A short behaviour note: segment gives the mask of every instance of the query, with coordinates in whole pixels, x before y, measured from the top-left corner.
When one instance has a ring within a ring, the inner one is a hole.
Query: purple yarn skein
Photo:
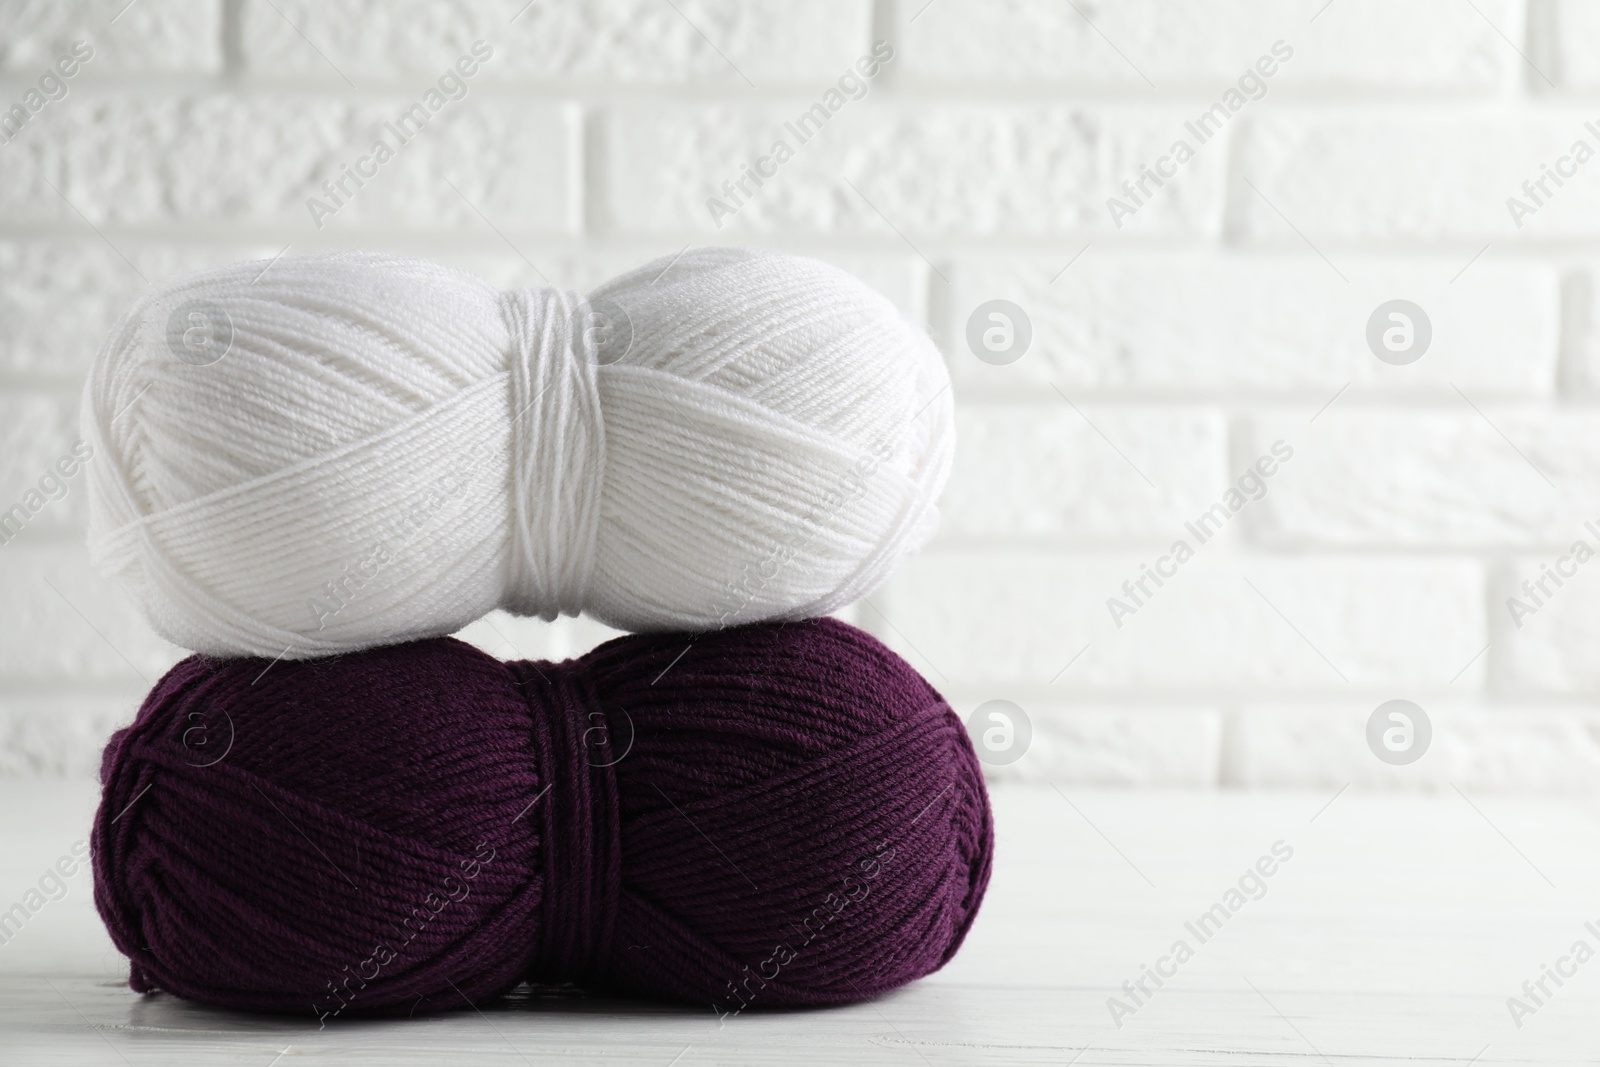
[[[408,1014],[465,1007],[529,981],[712,1005],[720,1014],[765,1007],[846,1003],[893,989],[936,970],[954,955],[976,914],[989,877],[994,833],[982,776],[964,727],[938,693],[908,664],[869,635],[832,619],[742,627],[696,637],[663,634],[620,637],[573,661],[504,663],[446,637],[313,661],[215,660],[192,656],[170,670],[103,754],[101,803],[92,834],[96,903],[116,945],[131,961],[130,985],[225,1007],[319,1015]]]

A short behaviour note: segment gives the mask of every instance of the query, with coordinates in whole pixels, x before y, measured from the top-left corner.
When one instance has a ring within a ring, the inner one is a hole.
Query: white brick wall
[[[690,242],[753,241],[818,255],[855,272],[936,333],[955,379],[961,444],[938,541],[849,616],[903,650],[967,714],[992,699],[1016,702],[1032,722],[1029,750],[997,777],[1131,785],[1594,789],[1600,777],[1600,562],[1585,565],[1518,621],[1505,603],[1600,521],[1600,157],[1545,190],[1519,228],[1505,204],[1584,139],[1600,152],[1600,13],[1583,0],[1223,0],[1196,6],[1148,0],[674,0],[138,0],[0,1],[0,112],[20,101],[79,39],[95,54],[0,152],[0,510],[21,499],[75,441],[76,392],[113,317],[148,286],[198,265],[357,245],[431,256],[512,285],[584,286]],[[0,774],[92,774],[100,740],[176,656],[84,561],[82,485],[72,479],[0,554]],[[479,39],[494,49],[457,100],[320,229],[305,201]],[[467,635],[496,654],[570,656],[607,635],[582,619],[550,625],[495,616]],[[1389,767],[1367,749],[1364,724],[1378,703],[1403,696],[1429,711],[1434,742],[1419,763]],[[980,361],[966,343],[967,317],[992,298],[1019,304],[1033,327],[1029,351],[1004,367]],[[1433,341],[1419,362],[1390,366],[1367,347],[1368,316],[1397,297],[1425,309]],[[1253,500],[1203,545],[1187,530],[1278,440],[1294,450]],[[882,39],[894,56],[803,145],[785,130]],[[796,155],[719,226],[706,202],[781,137]],[[1119,620],[1106,605],[1185,538],[1197,554]],[[1197,152],[1149,199],[1122,190],[1183,137]],[[1252,97],[1203,145],[1188,128],[1233,86]],[[1271,75],[1238,82],[1282,41]],[[1138,208],[1118,225],[1107,198]]]

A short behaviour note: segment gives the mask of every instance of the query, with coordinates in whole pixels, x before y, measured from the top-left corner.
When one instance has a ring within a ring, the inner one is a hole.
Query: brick
[[[1595,114],[1566,107],[1494,117],[1418,109],[1376,114],[1369,111],[1274,113],[1253,118],[1240,155],[1239,182],[1232,191],[1233,223],[1243,237],[1302,246],[1302,236],[1320,246],[1336,266],[1347,256],[1333,242],[1453,238],[1472,242],[1505,243],[1528,238],[1580,241],[1600,235],[1600,187],[1591,176],[1600,164],[1593,158],[1560,188],[1547,183],[1550,194],[1531,216],[1515,220],[1506,202],[1512,197],[1527,199],[1521,184],[1541,176],[1541,165],[1554,165],[1580,140],[1600,152],[1600,137],[1584,126]],[[1463,267],[1472,254],[1462,253]]]
[[[279,0],[274,4],[252,2],[245,7],[243,41],[245,61],[254,72],[337,77],[335,70],[357,82],[437,75],[481,39],[495,50],[482,69],[485,80],[560,80],[633,83],[710,83],[746,89],[745,77],[755,84],[832,81],[870,47],[871,5],[869,0],[825,0],[801,6],[774,1],[690,0],[670,5],[647,0],[561,0],[508,4],[484,0],[404,0],[398,3],[329,4],[306,0]]]
[[[98,775],[101,751],[111,732],[134,718],[143,695],[132,691],[126,695],[86,694],[26,695],[0,694],[0,777],[59,777],[93,779]]]
[[[396,96],[380,102],[343,100],[336,97],[249,93],[117,95],[85,91],[66,99],[52,121],[7,148],[8,181],[0,188],[0,222],[53,222],[81,229],[80,213],[94,224],[143,225],[210,222],[277,226],[284,241],[313,239],[319,230],[306,203],[326,181],[368,154],[383,126],[421,98]],[[444,108],[331,217],[321,219],[325,231],[381,224],[477,231],[495,239],[472,205],[500,229],[570,230],[574,215],[569,169],[572,118],[561,106],[469,99]]]
[[[0,242],[0,370],[81,384],[96,352],[117,319],[145,289],[145,280],[112,247],[89,240]]]
[[[159,284],[187,271],[249,259],[268,259],[283,247],[153,244],[119,239],[116,250],[98,237],[0,241],[0,371],[36,380],[80,387],[94,356],[115,323],[150,284]]]
[[[0,620],[0,681],[70,679],[79,683],[112,681],[130,685],[151,685],[185,654],[157,637],[122,591],[93,571],[83,548],[15,543],[0,546],[0,600],[7,608]]]
[[[1569,332],[1564,384],[1573,394],[1587,399],[1600,394],[1600,293],[1596,293],[1596,282],[1600,266],[1592,263],[1574,268],[1568,275],[1565,292],[1567,299]]]
[[[78,398],[71,396],[8,393],[0,392],[0,541],[13,536],[7,511],[18,504],[33,512],[24,528],[33,532],[81,528],[86,518],[86,491],[82,460],[71,452],[78,439]],[[54,464],[62,460],[73,474],[65,477]]]
[[[1402,546],[1422,548],[1570,544],[1587,518],[1600,519],[1600,511],[1581,512],[1579,502],[1600,496],[1600,414],[1540,407],[1502,408],[1475,400],[1482,414],[1460,398],[1444,409],[1343,408],[1344,399],[1309,425],[1306,414],[1261,415],[1249,422],[1246,447],[1258,448],[1280,437],[1294,443],[1295,457],[1272,483],[1269,495],[1249,514],[1254,535],[1271,545]]]
[[[1227,428],[1221,415],[1201,409],[1073,407],[1057,396],[1053,404],[958,405],[956,410],[957,448],[951,480],[941,500],[941,536],[948,541],[1120,541],[1131,538],[1168,545],[1187,519],[1204,510],[1221,493],[1227,449]]]
[[[1117,629],[1105,602],[1159,553],[1067,555],[1038,551],[949,551],[916,555],[902,565],[885,590],[869,598],[866,624],[929,675],[935,685],[1048,693],[1230,694],[1347,693],[1367,691],[1388,696],[1395,687],[1444,688],[1454,676],[1462,690],[1482,684],[1482,659],[1462,672],[1486,642],[1484,577],[1477,562],[1454,558],[1235,558],[1215,544],[1203,544],[1163,587]]]
[[[883,103],[872,97],[848,102],[804,143],[785,127],[820,99],[797,97],[787,104],[617,104],[603,125],[605,214],[608,225],[624,230],[704,234],[725,242],[753,234],[792,232],[810,235],[875,235],[902,247],[902,235],[1023,237],[1116,231],[1105,202],[1145,164],[1154,164],[1180,134],[1184,114],[1173,108],[1115,108],[1035,104]],[[1220,216],[1225,148],[1216,137],[1124,225],[1125,232],[1193,236],[1214,231]],[[734,215],[714,217],[707,200],[716,197],[736,206],[722,184],[735,182],[781,139],[795,152],[761,187],[739,201]]]
[[[1494,657],[1496,686],[1509,694],[1588,696],[1600,695],[1600,664],[1593,653],[1600,638],[1600,567],[1592,558],[1581,565],[1564,560],[1571,546],[1512,558],[1495,578],[1489,603],[1495,643],[1489,654]],[[1571,541],[1583,540],[1591,551],[1600,549],[1600,537],[1585,529],[1574,529]],[[1575,570],[1577,574],[1562,578],[1562,585],[1545,575],[1551,570]],[[1543,588],[1536,586],[1531,594],[1521,586],[1525,581],[1532,585],[1545,577]]]
[[[60,0],[50,3],[8,4],[5,14],[5,39],[0,51],[0,72],[35,80],[62,55],[69,54],[75,41],[88,41],[95,53],[76,78],[114,71],[215,72],[222,68],[222,0],[140,0],[124,9],[123,3],[108,4],[84,0]],[[69,94],[74,91],[75,80],[69,82]]]
[[[1483,790],[1570,793],[1592,792],[1600,775],[1600,717],[1588,711],[1551,707],[1478,707],[1457,701],[1419,701],[1434,731],[1428,750],[1413,764],[1392,767],[1375,757],[1366,743],[1365,724],[1378,704],[1307,707],[1267,705],[1238,711],[1229,718],[1223,749],[1223,784],[1246,788],[1322,787],[1331,791],[1350,783],[1354,789],[1451,791],[1452,786]]]
[[[1019,760],[1005,766],[985,765],[985,776],[993,782],[1053,782],[1063,786],[1097,786],[1203,788],[1217,785],[1223,716],[1214,709],[1068,705],[1057,702],[1024,701],[1016,702],[1029,719],[1032,740]],[[973,699],[951,704],[965,722],[984,701]],[[976,745],[982,745],[983,721],[975,728],[969,724]]]
[[[1462,263],[1451,260],[1343,257],[1340,266],[1351,282],[1345,285],[1315,254],[1241,255],[1213,252],[1192,255],[1124,254],[1094,246],[1073,261],[1080,248],[1064,247],[1055,255],[961,260],[948,271],[951,283],[945,343],[958,387],[998,390],[1060,388],[1237,396],[1241,393],[1300,396],[1319,406],[1347,384],[1355,394],[1425,392],[1456,398],[1451,381],[1464,390],[1547,397],[1554,393],[1560,337],[1560,276],[1552,267],[1484,258],[1451,284]],[[1367,345],[1367,321],[1381,304],[1398,297],[1417,303],[1428,317],[1434,339],[1420,360],[1401,367],[1380,361]],[[966,343],[966,324],[983,302],[1004,298],[1020,306],[1032,326],[1032,343],[1020,359],[999,367],[980,360]]]
[[[1493,89],[1510,83],[1522,61],[1470,6],[1446,0],[1425,0],[1400,7],[1380,0],[1343,0],[1318,14],[1323,2],[1287,5],[1269,0],[1231,0],[1198,8],[1174,7],[1156,0],[1130,0],[1077,6],[1047,3],[997,4],[976,0],[917,1],[898,5],[895,40],[901,43],[904,75],[911,84],[995,82],[1145,89],[1145,77],[1156,86],[1220,91],[1282,38],[1295,54],[1268,82],[1269,94],[1282,85],[1310,85],[1348,89],[1376,86],[1445,88],[1461,91]],[[1516,39],[1519,7],[1509,2],[1479,3],[1485,15]]]
[[[1547,30],[1551,61],[1544,69],[1560,85],[1567,88],[1593,90],[1600,82],[1600,56],[1594,47],[1600,39],[1600,13],[1593,5],[1573,0],[1547,0],[1548,23]]]

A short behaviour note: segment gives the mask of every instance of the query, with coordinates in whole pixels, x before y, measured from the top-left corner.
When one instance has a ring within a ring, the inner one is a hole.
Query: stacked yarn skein
[[[528,981],[710,1004],[717,1011],[849,1002],[901,986],[944,965],[965,939],[988,884],[994,834],[981,772],[962,722],[917,671],[869,635],[823,615],[867,594],[932,533],[953,447],[948,375],[924,332],[843,271],[799,257],[727,248],[693,250],[618,277],[585,297],[552,288],[500,292],[472,274],[386,254],[338,253],[204,271],[150,295],[121,320],[97,360],[84,399],[84,436],[92,448],[89,548],[98,564],[125,581],[160,634],[199,652],[172,668],[106,749],[92,845],[97,908],[131,967],[130,985],[224,1007],[341,1016],[461,1009]],[[635,633],[567,663],[501,662],[445,635],[497,608],[547,618],[583,612]]]
[[[97,905],[140,990],[163,990],[212,1005],[333,1017],[462,1009],[528,980],[707,1004],[724,1016],[750,1008],[845,1003],[892,989],[943,966],[964,939],[988,884],[994,834],[979,766],[962,723],[916,670],[868,635],[832,619],[738,627],[703,636],[634,635],[617,639],[574,661],[502,663],[448,637],[321,661],[291,662],[190,657],[166,675],[104,753],[104,798],[92,832]]]
[[[824,615],[866,594],[933,531],[953,448],[950,384],[940,355],[922,330],[871,289],[838,269],[803,257],[735,248],[701,248],[643,266],[583,296],[553,288],[500,292],[472,273],[378,253],[337,253],[250,263],[197,273],[147,296],[118,323],[95,363],[84,399],[84,436],[91,446],[89,546],[96,563],[123,580],[157,631],[180,646],[211,654],[311,658],[453,632],[495,608],[547,618],[581,612],[625,630],[696,630]]]

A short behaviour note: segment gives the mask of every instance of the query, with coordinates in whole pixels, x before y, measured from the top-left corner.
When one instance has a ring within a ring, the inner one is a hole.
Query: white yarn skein
[[[193,274],[143,299],[117,325],[97,358],[85,394],[82,432],[91,445],[89,546],[96,565],[124,581],[157,631],[175,644],[209,654],[307,658],[453,632],[497,607],[546,618],[583,612],[622,630],[693,630],[826,614],[871,592],[901,558],[931,537],[954,443],[948,373],[931,340],[886,300],[846,273],[811,259],[748,249],[703,248],[651,263],[581,296],[552,288],[499,292],[472,273],[376,253],[335,253],[244,264]]]

